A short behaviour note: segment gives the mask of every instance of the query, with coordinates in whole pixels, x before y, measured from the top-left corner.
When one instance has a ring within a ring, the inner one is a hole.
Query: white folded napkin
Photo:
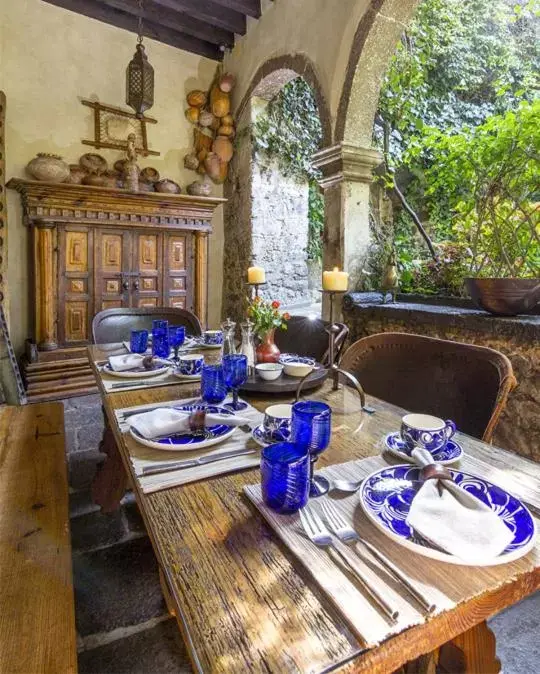
[[[136,429],[144,438],[149,439],[163,435],[167,435],[189,431],[189,412],[186,412],[165,407],[131,416],[126,421],[128,425]],[[220,424],[224,424],[235,427],[245,425],[250,423],[250,419],[236,415],[231,415],[207,413],[205,419],[205,426],[212,426]]]
[[[133,354],[129,354],[109,357],[109,363],[112,370],[119,372],[134,369],[142,366],[142,363],[145,356],[141,354]]]
[[[512,533],[499,517],[485,504],[450,480],[429,479],[423,485],[413,500],[406,521],[412,528],[429,541],[451,554],[471,564],[480,564],[501,554],[513,539]],[[430,452],[420,448],[415,448],[412,453],[412,457],[418,465],[423,467],[434,462]],[[442,495],[438,489],[438,483],[443,484]]]

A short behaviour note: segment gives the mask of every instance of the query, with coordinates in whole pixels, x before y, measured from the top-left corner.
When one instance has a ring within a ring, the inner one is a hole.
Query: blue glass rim
[[[149,332],[145,329],[140,329],[142,330],[131,330],[131,333],[130,333],[132,337],[135,336],[137,337],[145,335],[148,336]]]
[[[167,329],[168,327],[168,320],[156,319],[152,321],[152,329]]]
[[[323,418],[331,414],[331,407],[326,403],[318,401],[300,401],[293,404],[292,411],[293,416],[296,414],[308,417],[312,417]]]
[[[227,354],[222,357],[222,362],[237,363],[245,362],[247,365],[247,356],[243,354]]]
[[[261,455],[264,460],[272,464],[292,465],[303,459],[306,459],[309,455],[308,451],[295,443],[285,441],[271,444],[263,448]]]
[[[223,371],[223,368],[221,364],[207,364],[209,365],[204,365],[202,368],[202,372],[213,373],[219,373]]]

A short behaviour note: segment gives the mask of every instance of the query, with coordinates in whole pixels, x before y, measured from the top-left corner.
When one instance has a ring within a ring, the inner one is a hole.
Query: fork
[[[396,622],[399,615],[398,611],[387,602],[375,588],[371,587],[369,581],[348,548],[340,540],[333,537],[323,523],[317,513],[307,507],[299,511],[301,523],[308,538],[316,545],[327,550],[335,563],[343,567],[353,575],[372,599],[392,623]]]
[[[346,544],[350,543],[354,543],[354,549],[359,558],[369,560],[368,556],[359,549],[357,544],[361,543],[377,561],[379,561],[388,574],[400,582],[406,589],[420,604],[428,613],[432,613],[436,609],[435,604],[418,589],[397,566],[371,544],[360,536],[346,520],[335,505],[327,499],[321,499],[320,503],[322,511],[330,528],[340,541]]]

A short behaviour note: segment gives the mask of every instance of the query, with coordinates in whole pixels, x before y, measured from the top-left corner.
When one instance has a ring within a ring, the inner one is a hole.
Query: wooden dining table
[[[526,569],[501,586],[488,587],[480,594],[390,638],[374,648],[367,649],[304,568],[275,535],[243,493],[244,486],[260,481],[259,470],[246,470],[147,494],[143,493],[133,470],[126,443],[117,421],[115,410],[197,396],[199,388],[191,382],[105,394],[97,365],[113,353],[122,353],[122,345],[93,345],[88,350],[102,394],[106,423],[103,450],[108,456],[94,484],[95,497],[105,511],[116,508],[126,486],[131,485],[158,561],[163,590],[170,611],[175,615],[195,672],[320,674],[332,671],[343,673],[430,672],[463,672],[489,674],[500,671],[494,636],[485,620],[540,588],[540,554],[537,548],[529,553]],[[333,403],[333,428],[330,446],[320,457],[318,467],[379,455],[382,436],[398,428],[405,411],[368,395],[368,404],[376,411],[369,416],[345,401],[344,391],[334,392],[328,380],[311,396]],[[467,438],[467,453],[489,465],[494,474],[483,476],[493,480],[504,475],[506,486],[534,508],[535,517],[540,513],[540,465],[472,438]],[[292,399],[249,395],[249,402],[262,412],[272,402],[292,402]],[[475,573],[471,568],[448,565],[449,573]],[[404,555],[416,554],[403,550]]]

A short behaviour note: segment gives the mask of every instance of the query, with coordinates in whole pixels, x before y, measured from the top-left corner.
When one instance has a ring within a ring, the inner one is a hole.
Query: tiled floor
[[[97,466],[103,458],[98,448],[103,428],[101,405],[98,395],[67,399],[64,403],[71,494],[70,501],[77,630],[79,639],[79,672],[85,674],[187,674],[192,671],[175,620],[169,617],[162,598],[155,557],[133,498],[128,496],[118,513],[103,516],[91,502],[89,487]],[[503,664],[503,674],[530,674],[539,670],[540,654],[540,592],[494,618],[490,624],[497,637],[498,654]]]

